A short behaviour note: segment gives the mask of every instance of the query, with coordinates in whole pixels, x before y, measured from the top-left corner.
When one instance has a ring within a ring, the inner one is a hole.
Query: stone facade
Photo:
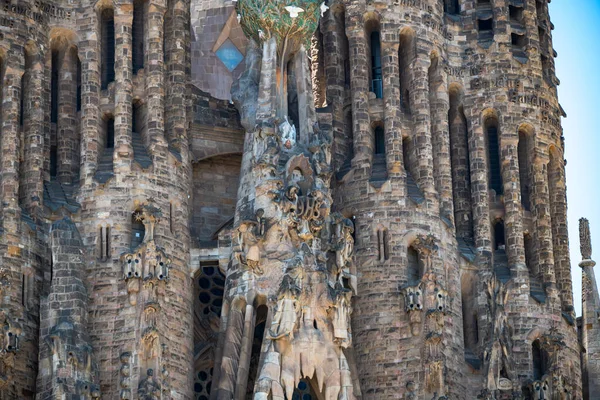
[[[378,2],[301,0],[296,2],[167,0],[4,0],[0,6],[0,195],[2,200],[0,242],[0,399],[345,399],[594,399],[600,397],[600,299],[595,281],[587,220],[581,222],[584,312],[575,320],[567,234],[564,141],[560,118],[566,116],[558,101],[547,0],[403,0]]]

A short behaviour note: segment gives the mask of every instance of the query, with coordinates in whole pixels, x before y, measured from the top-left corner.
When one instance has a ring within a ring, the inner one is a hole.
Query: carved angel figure
[[[332,321],[334,329],[334,337],[340,344],[343,348],[347,348],[350,344],[350,316],[352,312],[351,303],[351,298],[352,292],[349,290],[342,290],[337,293],[335,304],[333,306],[333,317]]]
[[[159,400],[161,391],[160,385],[156,378],[154,377],[154,373],[153,369],[149,368],[146,373],[146,377],[140,381],[138,389],[139,400]]]
[[[276,310],[269,332],[271,339],[278,339],[288,335],[293,339],[293,333],[299,316],[300,308],[299,297],[301,290],[298,282],[302,280],[303,274],[302,265],[293,265],[288,270],[282,281],[276,307]]]
[[[258,223],[255,221],[244,221],[239,226],[237,230],[237,240],[240,251],[235,255],[240,263],[241,264],[247,266],[250,270],[259,275],[264,273],[260,266],[260,254],[259,241],[257,237],[257,231],[259,227]]]

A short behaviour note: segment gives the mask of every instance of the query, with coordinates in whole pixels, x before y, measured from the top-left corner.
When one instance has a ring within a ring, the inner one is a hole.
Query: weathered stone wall
[[[194,164],[193,171],[193,195],[194,201],[191,228],[195,234],[194,239],[199,242],[209,242],[218,240],[212,237],[218,233],[218,229],[234,216],[237,196],[241,163],[241,155],[232,154],[232,155],[217,156],[206,159]]]

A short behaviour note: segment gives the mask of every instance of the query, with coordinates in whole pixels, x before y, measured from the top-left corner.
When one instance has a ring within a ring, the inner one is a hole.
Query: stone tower
[[[294,260],[277,267],[273,260],[298,259],[278,253],[287,241],[272,219],[288,221],[286,201],[299,202],[319,179],[311,141],[319,139],[326,153],[332,138],[332,214],[352,223],[353,261],[346,266],[350,292],[352,345],[343,350],[356,388],[343,396],[415,399],[475,399],[581,397],[580,362],[572,294],[566,218],[563,136],[559,118],[565,115],[558,103],[547,3],[543,1],[466,1],[327,2],[310,48],[312,88],[304,85],[303,49],[285,51],[287,29],[247,17],[252,7],[276,7],[270,2],[238,2],[237,8],[245,32],[260,48],[246,57],[246,69],[232,93],[247,132],[236,224],[239,238],[229,270],[226,292],[229,314],[223,314],[217,369],[218,392],[212,398],[241,398],[251,365],[249,345],[255,308],[266,304],[267,327],[287,322],[285,347],[274,330],[264,334],[254,389],[255,397],[282,396],[264,370],[275,371],[283,391],[306,380],[314,393],[331,396],[329,385],[320,383],[309,359],[309,372],[301,355],[291,362],[292,354],[303,353],[307,314],[313,315],[313,306],[300,288],[289,285]],[[322,230],[306,239],[299,233],[295,247],[307,264],[304,242],[317,260],[333,260]],[[302,24],[312,13],[305,5],[298,5],[296,20],[280,9],[283,21]],[[314,120],[303,102],[312,97],[317,108],[317,131],[309,128]],[[294,171],[300,151],[312,162],[312,169]],[[336,316],[314,325],[314,331],[326,335]],[[288,143],[288,122],[295,126],[299,138]],[[295,181],[304,182],[306,189],[290,191]],[[323,343],[323,351],[313,358],[328,357]],[[289,229],[302,232],[302,222]],[[284,31],[273,43],[273,32]],[[284,346],[290,355],[276,349]]]
[[[2,69],[2,221],[3,315],[7,332],[6,352],[2,351],[2,399],[100,398],[188,398],[191,392],[192,325],[189,262],[188,203],[190,188],[189,117],[191,102],[189,87],[190,51],[190,2],[186,0],[8,1],[1,8],[0,58]]]
[[[385,1],[293,0],[5,0],[0,8],[0,302],[0,399],[303,399],[595,399],[597,371],[598,292],[593,286],[591,248],[583,246],[585,307],[578,338],[573,304],[567,231],[564,147],[550,24],[546,0],[405,0]],[[582,223],[582,243],[589,243],[589,229]]]

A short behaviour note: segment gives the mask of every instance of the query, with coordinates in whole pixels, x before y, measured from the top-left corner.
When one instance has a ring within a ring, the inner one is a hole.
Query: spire
[[[589,226],[589,221],[585,218],[581,218],[579,221],[580,243],[580,249],[582,257],[582,260],[591,260],[592,251],[591,240],[591,236]]]

